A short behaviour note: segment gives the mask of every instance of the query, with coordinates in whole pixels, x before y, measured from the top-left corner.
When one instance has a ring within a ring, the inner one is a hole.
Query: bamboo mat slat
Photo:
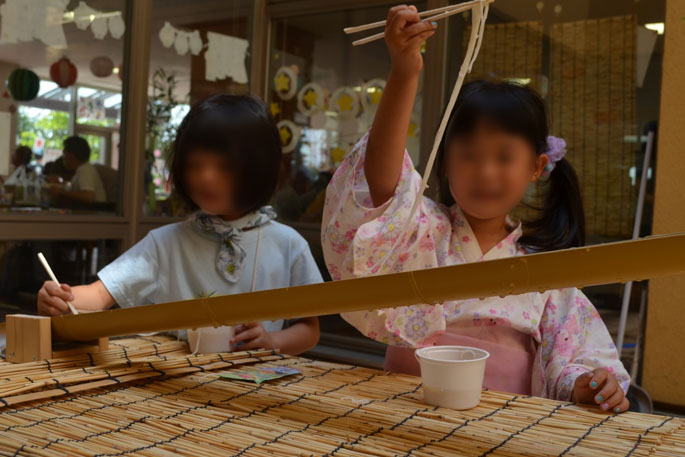
[[[109,352],[96,355],[103,365],[90,366],[90,358],[81,356],[50,361],[51,374],[45,363],[14,365],[0,362],[0,378],[8,378],[13,389],[20,385],[19,376],[41,379],[47,374],[66,380],[66,388],[92,383],[89,377],[73,380],[74,372],[82,367],[97,374],[102,370],[140,370],[147,364],[168,369],[169,373],[130,382],[0,408],[0,455],[73,456],[274,456],[550,456],[673,456],[685,453],[685,422],[678,418],[630,413],[611,416],[588,408],[551,400],[486,391],[479,406],[469,411],[453,411],[423,404],[420,379],[363,368],[285,356],[270,351],[190,356],[182,343],[160,337],[149,339],[120,339]],[[242,363],[296,367],[302,374],[262,384],[221,380],[214,369],[225,370]],[[206,367],[194,372],[175,374],[171,370]]]

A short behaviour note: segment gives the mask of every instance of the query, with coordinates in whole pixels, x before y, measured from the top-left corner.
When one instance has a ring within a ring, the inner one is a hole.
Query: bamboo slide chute
[[[674,234],[572,249],[487,261],[287,288],[150,305],[85,314],[59,316],[51,319],[52,335],[56,340],[85,341],[103,337],[180,329],[239,324],[246,322],[295,318],[423,304],[436,304],[444,301],[494,296],[504,296],[540,291],[640,280],[685,273],[685,234]]]
[[[608,456],[661,457],[682,455],[685,444],[685,421],[679,418],[631,413],[613,415],[591,408],[545,399],[485,391],[478,406],[468,411],[456,411],[425,405],[419,378],[293,357],[281,356],[269,361],[253,361],[251,366],[290,366],[302,374],[258,385],[240,381],[227,381],[208,369],[173,377],[161,375],[74,395],[34,401],[17,406],[0,407],[0,455],[56,457],[61,456],[182,456],[203,457],[236,456],[254,457],[275,456],[534,456]],[[186,345],[158,335],[154,340],[137,338],[113,341],[114,348],[98,357],[103,365],[130,360],[134,364],[163,356],[181,361],[190,356]],[[55,376],[80,367],[90,369],[90,362],[81,355],[53,362]],[[17,365],[0,362],[0,377],[18,377]],[[28,378],[47,370],[46,366],[24,364]]]

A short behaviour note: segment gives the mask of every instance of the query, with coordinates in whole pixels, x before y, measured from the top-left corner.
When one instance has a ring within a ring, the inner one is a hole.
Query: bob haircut
[[[262,101],[250,96],[221,94],[211,96],[193,106],[180,125],[170,155],[170,178],[177,193],[193,210],[198,207],[191,199],[187,192],[184,173],[187,157],[195,151],[200,150],[216,153],[225,159],[235,179],[234,188],[235,195],[234,204],[244,214],[254,211],[267,204],[271,198],[277,186],[282,154],[280,138],[275,124]]]

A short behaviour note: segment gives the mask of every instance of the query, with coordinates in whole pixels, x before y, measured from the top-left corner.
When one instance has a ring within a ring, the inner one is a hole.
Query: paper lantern
[[[40,81],[36,73],[30,70],[19,68],[21,69],[16,69],[11,72],[6,83],[7,89],[14,100],[21,101],[29,101],[34,99],[38,94],[40,85]]]
[[[63,57],[51,65],[50,70],[50,76],[53,81],[58,84],[59,87],[64,88],[68,87],[74,84],[77,78],[78,71],[76,67],[67,57]]]
[[[99,56],[91,60],[90,65],[90,70],[94,76],[103,78],[109,76],[113,73],[114,65],[113,61],[109,57],[105,56]]]

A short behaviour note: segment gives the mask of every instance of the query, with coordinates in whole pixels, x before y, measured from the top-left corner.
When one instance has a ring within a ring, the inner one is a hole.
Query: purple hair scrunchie
[[[566,143],[564,139],[553,136],[547,136],[547,147],[544,153],[548,156],[549,162],[545,168],[543,175],[548,177],[549,175],[555,167],[556,163],[563,159],[566,154]]]

